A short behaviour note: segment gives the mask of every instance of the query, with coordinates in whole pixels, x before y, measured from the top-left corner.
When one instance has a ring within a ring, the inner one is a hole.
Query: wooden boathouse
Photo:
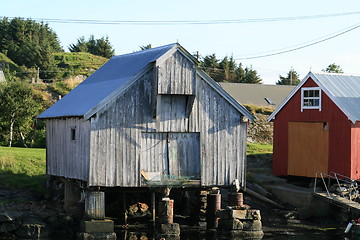
[[[348,177],[354,179],[360,179],[360,82],[360,76],[354,76],[339,74],[330,74],[326,73],[316,74],[310,72],[289,95],[284,101],[273,113],[268,120],[274,122],[274,137],[273,174],[279,176],[286,176],[290,175],[294,176],[315,177],[317,172],[321,172],[327,174],[334,172]]]
[[[237,178],[243,187],[245,183],[246,135],[248,122],[253,120],[253,116],[204,72],[197,68],[197,60],[177,43],[114,57],[69,93],[39,116],[46,121],[47,137],[47,173],[50,175],[83,182],[88,187],[146,187],[151,180],[159,179],[159,186],[164,177],[186,181],[198,187],[211,186],[229,186]]]

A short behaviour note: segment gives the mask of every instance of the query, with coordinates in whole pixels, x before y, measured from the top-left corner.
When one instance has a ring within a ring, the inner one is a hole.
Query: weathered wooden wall
[[[51,175],[63,176],[63,177],[83,180],[87,181],[88,177],[89,167],[90,125],[90,122],[79,118],[69,118],[59,119],[50,119],[46,120],[47,148],[47,173]],[[71,140],[71,129],[75,129],[75,140]]]
[[[229,185],[236,177],[243,185],[245,180],[246,148],[247,123],[241,121],[242,116],[236,109],[199,76],[197,76],[197,85],[196,98],[193,110],[190,116],[190,131],[195,132],[200,132],[201,154],[201,181],[202,185]]]
[[[195,65],[191,62],[179,52],[177,50],[173,55],[168,58],[164,63],[157,67],[157,94],[172,94],[193,95],[195,92],[195,81],[196,69]]]
[[[238,111],[203,79],[194,72],[195,67],[183,56],[177,52],[160,66],[156,66],[130,86],[125,92],[117,97],[100,110],[88,121],[90,125],[90,148],[86,148],[89,152],[89,168],[88,185],[93,186],[115,186],[136,187],[141,186],[141,171],[150,172],[159,172],[181,176],[185,175],[201,178],[201,185],[229,185],[237,177],[243,185],[245,170],[246,123],[241,122],[242,116]],[[74,165],[82,164],[83,160],[72,159]],[[56,134],[53,129],[48,134]],[[173,84],[176,80],[182,84]],[[154,99],[154,93],[160,92]],[[157,81],[156,76],[161,76]],[[154,105],[156,114],[154,117]],[[194,95],[197,97],[192,101]]]

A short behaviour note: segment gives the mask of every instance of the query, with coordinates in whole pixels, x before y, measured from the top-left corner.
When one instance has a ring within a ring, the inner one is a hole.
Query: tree
[[[215,81],[219,82],[223,81],[219,68],[219,63],[218,65],[219,60],[217,59],[215,54],[211,54],[213,55],[208,55],[203,58],[200,64],[200,65],[208,75],[214,79]]]
[[[39,23],[29,19],[25,20],[21,18],[14,18],[10,21],[6,18],[2,18],[0,22],[0,51],[20,66],[22,65],[28,68],[40,68],[43,70],[41,74],[45,73],[49,73],[52,67],[52,53],[63,51],[60,45],[60,43],[55,32],[50,29],[47,24]]]
[[[78,39],[76,44],[70,44],[70,46],[68,48],[70,52],[88,52],[88,48],[87,43],[84,37],[83,36]]]
[[[296,85],[300,83],[300,81],[299,76],[297,72],[291,69],[287,74],[287,77],[282,77],[284,76],[279,75],[280,80],[276,82],[276,85]]]
[[[25,138],[25,132],[30,130],[35,120],[35,116],[39,113],[41,108],[41,104],[34,96],[34,91],[32,87],[28,84],[20,82],[9,82],[0,85],[0,122],[3,128],[7,129],[8,141],[8,146],[10,147],[13,145],[14,133],[18,133],[23,143],[26,147]]]
[[[262,82],[261,78],[260,77],[257,73],[257,71],[252,69],[252,67],[248,68],[247,66],[244,71],[245,73],[244,79],[244,83],[255,84],[261,84]]]
[[[152,45],[150,44],[146,44],[148,45],[139,46],[141,50],[151,49],[152,47]]]
[[[95,55],[100,56],[107,58],[112,58],[110,57],[114,56],[115,52],[108,38],[109,37],[104,37],[97,39],[95,39],[94,35],[91,35],[87,42],[83,36],[79,38],[75,44],[71,44],[68,48],[70,52],[87,52]]]
[[[322,70],[323,72],[334,73],[344,73],[340,66],[335,64],[335,63],[331,64],[327,67],[328,68]]]
[[[218,82],[226,81],[229,82],[245,83],[256,84],[261,84],[262,80],[258,74],[256,70],[255,70],[250,67],[243,68],[241,63],[237,66],[235,61],[232,56],[229,59],[226,55],[220,63],[215,54],[205,56],[200,63],[200,65],[208,75]]]

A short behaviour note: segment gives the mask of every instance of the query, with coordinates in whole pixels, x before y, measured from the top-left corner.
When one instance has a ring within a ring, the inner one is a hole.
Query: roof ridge
[[[317,75],[330,75],[337,76],[335,75],[343,76],[358,77],[360,77],[360,74],[350,74],[340,73],[336,73],[320,72],[312,72],[312,74]]]
[[[120,54],[112,57],[113,58],[118,58],[132,55],[143,54],[150,52],[160,50],[158,49],[168,48],[172,47],[178,43],[173,43],[165,45],[152,48],[141,50],[136,51],[129,53]]]

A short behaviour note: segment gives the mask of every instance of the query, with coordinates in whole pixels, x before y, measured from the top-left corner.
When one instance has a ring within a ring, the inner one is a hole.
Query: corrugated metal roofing
[[[153,62],[177,44],[175,43],[151,49],[113,57],[100,68],[55,104],[38,116],[38,118],[49,118],[71,116],[82,116],[84,115],[109,95],[123,86],[134,76],[143,69],[150,63]]]
[[[176,46],[178,49],[191,58],[191,55],[177,43],[123,55],[116,56],[112,58],[84,81],[66,95],[52,106],[37,117],[40,118],[73,117],[83,117],[87,118],[97,111],[99,106],[106,102],[109,97],[112,98],[113,94],[120,92],[135,80],[134,77],[148,67],[150,63],[154,62],[169,51]],[[198,71],[199,74],[217,91],[225,98],[241,113],[252,121],[254,118],[250,112],[234,99],[209,77],[206,77],[201,74],[202,71]]]
[[[269,121],[275,118],[276,115],[282,108],[291,98],[302,86],[309,78],[313,79],[317,84],[350,120],[354,123],[357,121],[360,121],[360,76],[349,75],[341,74],[319,73],[315,74],[315,73],[310,72],[299,84],[290,94],[285,100],[270,116],[268,120]]]
[[[322,89],[323,89],[334,102],[344,113],[352,122],[359,121],[360,119],[360,76],[329,74],[312,74],[316,79],[313,81],[317,81]]]

